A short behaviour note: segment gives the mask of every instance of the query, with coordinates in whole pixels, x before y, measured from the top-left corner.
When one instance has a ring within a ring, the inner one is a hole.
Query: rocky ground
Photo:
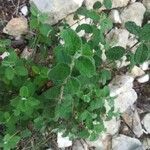
[[[110,86],[112,96],[118,96],[115,100],[115,109],[121,111],[121,116],[113,119],[105,123],[107,130],[97,141],[93,142],[83,140],[73,141],[75,142],[70,141],[66,138],[62,138],[60,133],[57,138],[57,142],[54,149],[62,149],[85,150],[95,149],[98,150],[150,150],[150,79],[149,81],[150,73],[150,67],[149,69],[150,63],[148,61],[139,66],[135,66],[130,73],[123,69],[129,64],[124,57],[121,62],[118,62],[118,67],[120,71],[116,77],[112,81],[109,86]],[[111,46],[121,46],[134,52],[136,47],[137,40],[135,36],[129,33],[124,27],[124,23],[127,21],[134,21],[137,25],[141,26],[150,20],[150,15],[144,15],[150,13],[150,0],[112,0],[112,8],[109,13],[110,17],[114,23],[114,27],[106,36],[109,41],[114,41]],[[13,46],[21,51],[24,51],[26,41],[16,42],[17,40],[11,37],[15,35],[12,32],[14,29],[9,26],[8,30],[10,32],[4,33],[4,28],[8,27],[6,24],[9,23],[11,24],[10,19],[18,17],[23,16],[28,19],[29,15],[29,0],[0,0],[0,38],[6,37],[11,39],[14,44]],[[79,0],[75,2],[75,0],[65,1],[63,6],[61,0],[57,0],[54,2],[51,0],[30,0],[42,11],[52,10],[50,11],[54,13],[49,13],[49,19],[48,23],[53,24],[57,23],[61,19],[65,18],[68,23],[72,28],[76,28],[76,24],[73,19],[73,15],[69,14],[73,12],[83,4],[87,6],[90,9],[97,0]],[[14,20],[19,22],[19,27],[23,29],[20,31],[25,30],[26,25],[26,21]],[[83,20],[78,23],[88,22],[88,20]]]

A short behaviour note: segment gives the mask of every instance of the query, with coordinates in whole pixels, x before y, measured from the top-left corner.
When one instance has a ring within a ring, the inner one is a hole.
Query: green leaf
[[[18,142],[20,141],[20,137],[15,135],[12,135],[12,136],[8,134],[6,134],[3,140],[4,141],[3,148],[4,146],[4,150],[10,150],[16,147]]]
[[[71,77],[68,81],[66,85],[66,90],[69,92],[67,93],[74,94],[80,90],[80,83],[78,79],[73,77]]]
[[[24,86],[20,88],[20,96],[23,97],[29,97],[29,91],[28,87]]]
[[[75,62],[75,66],[77,70],[81,73],[81,75],[89,77],[89,78],[93,76],[93,74],[94,76],[96,71],[95,64],[94,60],[89,59],[88,57],[82,56],[78,58]]]
[[[130,21],[129,21],[125,23],[125,26],[128,31],[133,34],[139,36],[139,34],[141,31],[141,27],[135,24],[137,23]]]
[[[5,74],[5,75],[8,80],[12,80],[14,78],[15,74],[14,69],[10,67],[8,67],[7,69],[6,67]]]
[[[103,3],[104,5],[107,9],[111,9],[112,5],[112,0],[104,0]]]
[[[44,36],[47,37],[49,36],[52,30],[53,30],[51,26],[47,24],[41,24],[39,28],[40,33]]]
[[[64,47],[60,46],[59,46],[54,49],[54,50],[57,63],[61,63],[70,64],[71,62],[71,58],[69,54],[64,50]]]
[[[100,80],[104,86],[106,84],[107,80],[110,80],[111,78],[111,72],[109,70],[103,69],[102,71],[101,69],[100,76]]]
[[[123,47],[117,46],[112,48],[110,48],[107,52],[106,50],[106,54],[107,58],[113,61],[121,59],[125,53],[125,49]]]
[[[89,57],[93,57],[94,53],[93,55],[93,52],[88,44],[84,44],[82,47],[82,55],[85,56]]]
[[[101,8],[102,5],[101,2],[98,1],[94,3],[93,8],[93,9],[97,9]]]
[[[57,86],[53,87],[49,89],[45,92],[43,94],[46,99],[54,99],[59,97],[60,93],[60,86]]]
[[[93,10],[88,10],[84,7],[82,7],[78,9],[77,13],[80,15],[82,15],[86,17],[86,18],[90,18],[94,21],[99,21],[100,19],[100,17],[98,13]]]
[[[22,76],[27,76],[28,74],[28,70],[23,66],[16,66],[15,69],[17,75]]]
[[[81,48],[82,43],[81,45],[81,39],[80,38],[76,33],[76,32],[71,29],[66,29],[65,31],[64,29],[61,33],[61,36],[65,43],[65,48],[68,53],[74,55],[72,54],[76,54],[74,53],[78,51],[82,49]]]
[[[63,64],[58,64],[53,68],[49,71],[48,76],[49,79],[52,80],[63,80],[69,76],[70,72],[70,67],[66,64],[61,63]]]
[[[92,33],[93,30],[91,25],[87,24],[83,24],[79,25],[76,29],[77,32],[81,32],[79,31],[83,30],[87,33]]]
[[[150,41],[150,23],[145,25],[144,26],[141,30],[141,31],[139,35],[140,39],[146,41]]]
[[[145,44],[141,44],[137,49],[134,56],[135,61],[137,64],[141,64],[142,63],[150,58],[150,52],[146,45]]]

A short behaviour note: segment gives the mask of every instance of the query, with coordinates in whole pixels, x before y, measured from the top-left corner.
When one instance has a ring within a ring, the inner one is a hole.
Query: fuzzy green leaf
[[[76,54],[74,53],[78,51],[82,49],[81,48],[82,43],[81,45],[81,39],[80,38],[76,33],[76,32],[71,29],[66,29],[61,32],[61,36],[65,43],[65,48],[68,53],[74,55],[72,54]]]
[[[23,66],[16,66],[15,68],[16,74],[20,76],[24,76],[28,75],[28,70]]]
[[[148,41],[150,41],[150,23],[143,26],[145,27],[142,28],[139,36],[141,40]]]
[[[146,45],[145,44],[141,44],[137,49],[134,56],[135,61],[137,64],[141,64],[142,63],[150,58],[150,52]]]
[[[125,49],[123,47],[117,46],[112,48],[110,48],[107,52],[106,50],[106,54],[107,58],[113,61],[121,59],[125,53]]]
[[[73,77],[69,79],[66,85],[66,90],[69,92],[67,93],[73,94],[80,90],[80,83],[78,79]]]
[[[128,31],[133,34],[138,36],[141,30],[141,27],[135,24],[137,23],[130,21],[129,21],[125,23],[125,26]]]
[[[7,69],[6,67],[5,74],[5,75],[8,80],[12,80],[14,78],[15,74],[14,69],[10,67],[8,67]]]
[[[104,0],[103,3],[104,5],[107,9],[111,9],[112,5],[112,0]]]
[[[101,2],[98,1],[94,3],[93,8],[93,9],[97,9],[101,8],[102,5]]]
[[[20,88],[20,96],[23,97],[29,97],[29,91],[28,87],[24,86]]]
[[[80,57],[76,60],[75,65],[76,69],[81,73],[81,75],[89,77],[89,78],[93,76],[93,74],[94,76],[96,71],[95,64],[94,60],[92,60],[87,57],[83,56],[82,56]]]
[[[49,71],[48,76],[49,79],[52,80],[63,80],[69,76],[70,72],[70,67],[66,64],[61,63],[63,64],[58,64],[53,68]]]

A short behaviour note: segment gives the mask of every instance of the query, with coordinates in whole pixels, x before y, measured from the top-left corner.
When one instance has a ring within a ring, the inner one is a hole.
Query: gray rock
[[[150,0],[144,0],[142,1],[144,6],[146,7],[147,11],[149,11],[150,13]]]
[[[134,78],[128,75],[125,75],[121,76],[116,76],[109,85],[110,89],[110,96],[115,97],[114,102],[115,111],[118,111],[122,113],[124,112],[136,102],[137,98],[137,94],[133,88],[133,84]]]
[[[119,12],[117,9],[113,9],[112,11],[111,9],[110,15],[109,15],[113,23],[120,23],[121,24],[122,23]]]
[[[86,142],[82,140],[77,140],[73,143],[72,148],[72,150],[88,150],[88,146]]]
[[[149,113],[145,115],[142,121],[142,125],[143,124],[146,131],[150,134],[150,113]]]
[[[127,109],[125,113],[122,114],[122,117],[127,125],[131,128],[129,129],[133,129],[132,130],[137,137],[141,137],[141,136],[143,133],[143,131],[139,115],[136,109],[137,108],[132,107],[134,108],[131,108]]]
[[[143,76],[138,78],[137,81],[140,83],[145,83],[149,81],[150,77],[150,75],[148,74],[147,74],[143,75]]]
[[[133,3],[123,10],[121,14],[121,18],[123,22],[124,23],[128,21],[132,21],[136,23],[137,25],[141,26],[143,18],[144,12],[145,14],[146,9],[143,4],[139,2],[134,2],[136,3]]]
[[[129,32],[125,29],[120,29],[114,28],[116,29],[112,29],[107,35],[107,41],[113,46],[121,46],[125,48],[126,48],[128,41],[129,36]]]
[[[137,139],[133,138],[123,135],[120,134],[118,137],[114,138],[113,137],[112,144],[112,149],[115,150],[144,150],[144,149],[141,142]]]
[[[30,0],[31,4],[33,3],[42,13],[46,13],[48,16],[48,20],[46,22],[50,24],[55,24],[60,20],[64,18],[69,14],[74,12],[82,5],[83,1],[84,0],[68,0],[70,1],[66,0]]]

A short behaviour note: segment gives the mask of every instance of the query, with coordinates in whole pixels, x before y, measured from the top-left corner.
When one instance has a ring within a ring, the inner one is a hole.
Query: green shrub
[[[100,3],[95,3],[93,10],[88,10],[83,7],[76,12],[76,16],[81,15],[91,19],[91,23],[79,25],[75,31],[70,28],[69,25],[65,24],[52,27],[52,26],[42,23],[46,18],[46,16],[37,11],[34,7],[31,8],[30,27],[31,31],[36,34],[26,36],[26,38],[29,42],[28,47],[39,52],[40,61],[36,61],[35,59],[26,60],[20,57],[11,47],[11,41],[4,39],[0,41],[0,52],[8,51],[10,55],[0,62],[0,126],[4,127],[3,133],[0,137],[0,147],[6,150],[15,148],[18,142],[30,136],[36,131],[44,132],[48,127],[52,131],[58,132],[60,131],[64,133],[64,136],[68,136],[72,139],[81,138],[93,140],[97,139],[101,132],[106,131],[103,122],[116,114],[114,112],[113,99],[110,95],[108,85],[113,76],[113,68],[116,68],[116,60],[120,60],[125,54],[131,62],[131,65],[142,63],[150,58],[149,47],[148,45],[150,40],[150,23],[142,27],[138,27],[135,23],[130,22],[126,23],[126,28],[132,33],[136,35],[141,43],[135,54],[132,53],[119,46],[111,48],[106,40],[105,35],[113,26],[112,22],[104,12],[98,13],[97,9],[101,7]],[[53,60],[52,67],[49,67],[51,63],[45,64],[42,63],[47,57],[51,52],[54,58]],[[107,101],[111,108],[107,113],[105,106],[105,101]],[[77,33],[82,30],[86,33],[81,38]],[[105,4],[109,9],[111,5],[109,0],[105,0]],[[105,49],[106,58],[105,62],[101,59]],[[59,43],[60,39],[64,41],[64,44]],[[29,129],[29,124],[33,126]]]

